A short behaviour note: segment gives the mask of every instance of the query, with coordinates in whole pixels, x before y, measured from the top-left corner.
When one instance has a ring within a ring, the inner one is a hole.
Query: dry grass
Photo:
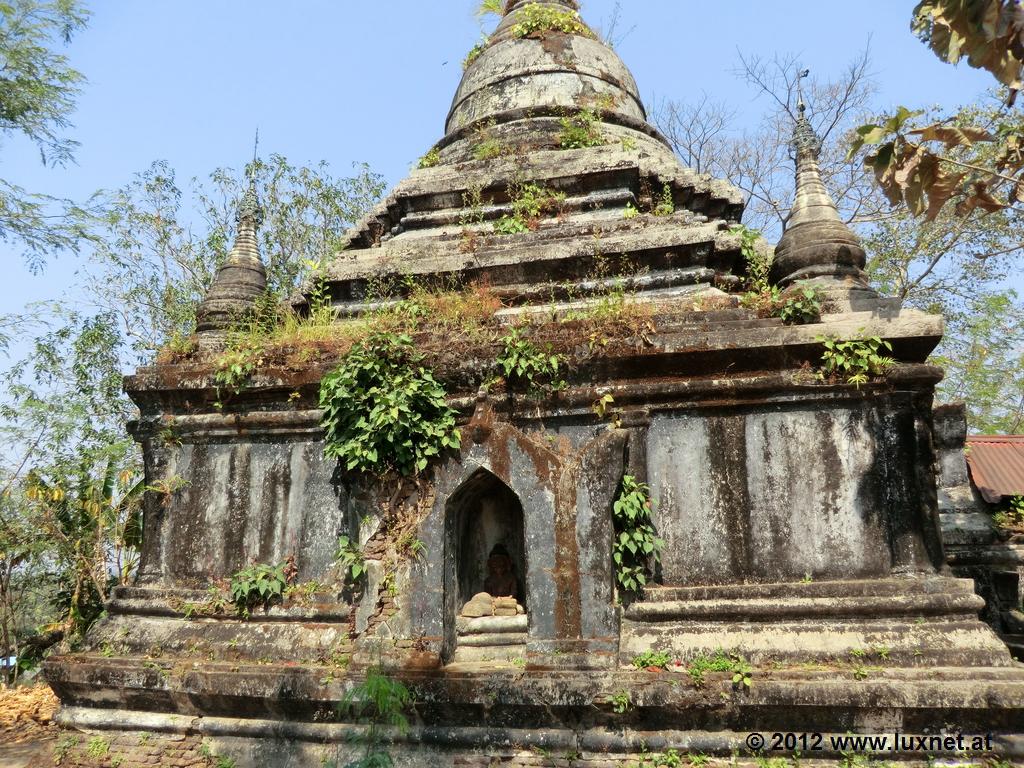
[[[301,316],[288,309],[270,321],[254,319],[230,333],[228,349],[211,361],[220,369],[245,361],[253,371],[266,367],[297,371],[336,364],[359,342],[374,333],[411,336],[424,364],[443,379],[458,380],[463,386],[475,385],[494,374],[490,368],[504,348],[503,338],[511,331],[511,324],[496,317],[504,304],[486,285],[473,285],[460,290],[431,289],[408,284],[405,298],[354,319],[336,320],[329,306],[314,309],[308,316]],[[570,368],[590,358],[643,347],[649,334],[653,332],[654,306],[636,301],[620,289],[599,297],[586,307],[564,312],[525,314],[512,322],[523,336],[548,353],[559,355]],[[160,362],[179,362],[198,359],[193,345],[184,344],[161,355]],[[381,290],[381,296],[395,294]]]
[[[25,686],[4,690],[0,689],[0,743],[9,744],[44,739],[55,735],[56,727],[52,722],[59,703],[52,690],[45,683],[31,686]]]

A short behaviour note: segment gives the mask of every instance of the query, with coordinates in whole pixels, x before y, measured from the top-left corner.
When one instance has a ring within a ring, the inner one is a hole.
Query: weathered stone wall
[[[803,402],[722,411],[665,413],[653,417],[646,437],[649,481],[656,504],[657,525],[667,544],[662,561],[662,583],[685,585],[880,577],[896,571],[930,571],[940,565],[932,556],[939,544],[905,532],[921,527],[934,532],[936,523],[921,502],[929,495],[928,478],[918,471],[920,457],[915,434],[916,409],[912,395],[896,395],[882,399],[847,404]]]
[[[147,539],[141,571],[168,584],[204,584],[231,574],[251,562],[278,562],[294,554],[301,581],[323,579],[331,567],[338,538],[347,522],[348,498],[345,488],[332,482],[337,462],[324,460],[322,441],[248,439],[243,431],[235,441],[170,445],[160,449],[165,458],[158,465],[153,455],[147,451],[148,469],[170,491],[147,519]],[[173,505],[173,514],[164,514],[164,508]]]

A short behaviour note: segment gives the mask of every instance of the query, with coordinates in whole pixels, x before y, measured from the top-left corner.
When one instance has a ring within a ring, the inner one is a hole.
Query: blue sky
[[[339,0],[93,0],[90,26],[66,48],[72,64],[88,77],[69,135],[81,143],[76,164],[64,169],[44,169],[32,147],[10,140],[0,147],[3,178],[36,191],[81,199],[100,188],[119,188],[156,159],[167,159],[183,181],[221,166],[241,166],[250,156],[254,131],[260,127],[262,153],[281,153],[297,164],[327,160],[338,174],[347,172],[353,162],[366,162],[393,185],[441,134],[450,102],[461,75],[461,59],[481,35],[472,0],[391,0],[387,3]],[[755,125],[769,106],[736,78],[737,53],[765,55],[796,53],[819,74],[838,73],[870,41],[881,106],[956,105],[970,100],[994,83],[988,74],[940,63],[908,30],[913,0],[863,0],[855,4],[830,0],[722,0],[712,3],[683,0],[624,0],[620,30],[636,27],[617,47],[634,74],[649,108],[658,98],[697,99],[704,92],[735,107],[741,120]],[[18,311],[28,301],[56,297],[72,285],[81,262],[68,254],[51,260],[43,276],[31,276],[12,245],[0,243],[6,275],[0,290],[0,313]],[[585,1],[584,16],[595,27],[610,17],[614,0]]]

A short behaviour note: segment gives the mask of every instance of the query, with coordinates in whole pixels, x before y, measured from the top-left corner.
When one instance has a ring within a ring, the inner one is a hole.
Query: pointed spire
[[[798,112],[791,145],[796,165],[795,202],[776,250],[772,270],[772,281],[787,287],[797,282],[813,281],[814,287],[824,290],[837,308],[850,309],[851,292],[874,297],[874,292],[869,289],[865,271],[866,255],[859,239],[844,222],[822,179],[819,164],[821,142],[807,117],[801,82],[810,72],[806,69],[799,74],[798,85],[799,91]]]
[[[218,349],[222,347],[228,330],[242,316],[254,306],[259,296],[265,292],[267,284],[265,269],[260,256],[257,235],[265,216],[258,197],[255,176],[256,160],[249,170],[249,183],[236,212],[236,235],[233,247],[217,273],[203,301],[197,311],[197,332],[201,349]]]

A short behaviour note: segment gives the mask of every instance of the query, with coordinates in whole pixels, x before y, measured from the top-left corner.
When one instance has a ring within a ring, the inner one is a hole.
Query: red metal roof
[[[998,503],[1006,496],[1024,495],[1024,435],[993,435],[989,436],[969,436],[966,440],[967,449],[966,456],[972,481],[984,499],[990,503]]]

